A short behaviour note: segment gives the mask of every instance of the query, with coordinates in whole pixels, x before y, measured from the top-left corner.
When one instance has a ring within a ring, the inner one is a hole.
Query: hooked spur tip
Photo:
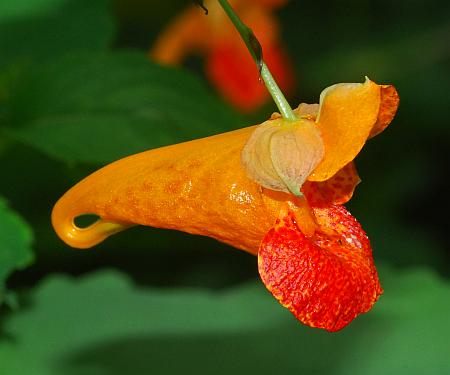
[[[54,207],[52,212],[51,219],[53,227],[59,238],[68,245],[74,248],[83,249],[90,248],[102,242],[108,237],[116,233],[120,232],[133,226],[133,224],[113,221],[100,218],[93,223],[86,227],[80,227],[75,223],[75,219],[80,216],[88,214],[89,213],[75,213],[67,210],[63,196]]]

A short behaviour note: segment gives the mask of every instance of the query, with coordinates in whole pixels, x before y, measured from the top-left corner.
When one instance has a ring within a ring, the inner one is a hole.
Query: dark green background
[[[339,333],[331,334],[299,325],[265,290],[257,275],[256,258],[209,239],[149,228],[135,228],[115,236],[91,251],[74,251],[63,244],[53,233],[49,218],[53,203],[75,182],[110,161],[138,151],[224,131],[262,121],[275,109],[271,105],[247,116],[237,114],[219,99],[203,77],[201,58],[191,57],[183,69],[163,68],[148,61],[145,54],[160,29],[190,2],[184,1],[1,0],[0,9],[0,287],[0,323],[0,374],[138,374],[155,373],[240,374],[308,373],[321,374],[450,374],[450,271],[448,175],[450,80],[450,4],[444,0],[378,1],[293,1],[279,12],[283,41],[293,60],[298,82],[290,103],[316,102],[322,89],[336,82],[361,82],[366,74],[376,82],[395,84],[401,97],[400,110],[390,128],[367,144],[356,161],[362,181],[348,206],[369,234],[385,292],[373,310]]]

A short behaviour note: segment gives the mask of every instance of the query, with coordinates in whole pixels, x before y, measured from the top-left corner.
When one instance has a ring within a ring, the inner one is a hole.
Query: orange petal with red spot
[[[380,86],[366,78],[365,84],[347,83],[337,84],[327,88],[321,93],[319,113],[316,122],[322,134],[325,148],[325,156],[308,179],[312,181],[323,181],[328,179],[356,157],[362,148],[377,120],[380,103]]]
[[[302,191],[311,207],[321,207],[328,206],[332,204],[344,204],[350,200],[356,187],[359,183],[360,179],[355,166],[353,162],[350,162],[329,179],[325,181],[316,182],[314,181],[307,181],[303,184]]]
[[[258,255],[259,270],[262,280],[267,288],[281,304],[290,310],[296,318],[306,325],[332,331],[338,331],[347,325],[357,316],[370,310],[382,292],[373,260],[369,240],[359,224],[343,206],[335,205],[326,208],[314,210],[319,227],[314,236],[308,239],[299,229],[292,212],[283,212],[272,229],[268,232],[261,244]]]
[[[371,138],[377,135],[383,131],[391,122],[395,116],[398,108],[400,99],[399,98],[397,91],[394,86],[390,85],[382,85],[380,95],[381,93],[381,100],[377,120],[370,133],[369,138]]]

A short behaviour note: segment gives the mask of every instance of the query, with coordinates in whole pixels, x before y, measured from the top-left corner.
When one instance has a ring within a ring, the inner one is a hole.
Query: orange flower
[[[205,63],[206,75],[226,101],[243,111],[253,111],[268,101],[269,95],[263,84],[258,81],[259,73],[255,64],[231,22],[219,6],[217,1],[205,1],[209,11],[208,17],[204,15],[198,7],[192,6],[173,20],[159,36],[150,51],[150,56],[157,61],[167,64],[180,64],[189,55],[193,53],[204,55],[206,59]],[[294,76],[290,61],[284,49],[280,47],[278,22],[273,13],[275,8],[285,5],[286,0],[236,0],[230,2],[239,13],[244,21],[252,27],[264,50],[264,59],[282,90],[287,91],[291,90]]]
[[[52,213],[52,223],[59,237],[73,247],[88,248],[102,241],[112,234],[136,224],[179,230],[195,234],[205,235],[257,255],[260,275],[268,290],[303,323],[331,331],[339,330],[360,314],[369,310],[382,292],[372,257],[370,244],[362,228],[342,205],[350,199],[359,180],[352,161],[368,138],[381,132],[392,120],[398,105],[398,96],[393,86],[380,86],[368,80],[363,84],[339,84],[324,90],[319,105],[302,105],[294,111],[300,119],[310,121],[307,130],[315,132],[312,125],[318,128],[324,151],[301,188],[303,198],[288,193],[265,188],[248,176],[241,158],[242,151],[257,127],[251,127],[210,137],[148,151],[125,158],[109,165],[90,175],[67,192],[56,204]],[[83,214],[97,214],[100,220],[86,229],[74,225],[74,218]],[[268,124],[276,123],[280,117],[274,114]]]

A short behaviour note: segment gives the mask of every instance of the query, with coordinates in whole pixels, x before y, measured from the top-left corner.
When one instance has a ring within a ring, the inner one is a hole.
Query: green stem
[[[290,120],[295,120],[297,119],[290,106],[276,82],[267,66],[262,59],[262,52],[261,47],[252,30],[246,26],[235,12],[227,0],[218,0],[220,4],[236,28],[258,67],[262,78],[267,89],[271,95],[283,118]]]
[[[264,62],[262,63],[261,76],[267,89],[271,95],[279,110],[283,118],[293,121],[297,119],[297,118],[289,104],[276,82],[266,64]]]

